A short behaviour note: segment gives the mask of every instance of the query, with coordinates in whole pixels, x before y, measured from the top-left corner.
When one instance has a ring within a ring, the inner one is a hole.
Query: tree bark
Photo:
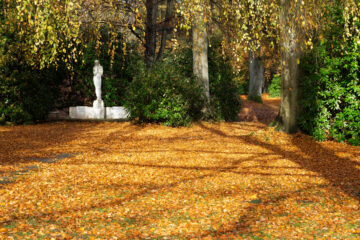
[[[280,4],[280,18],[281,30],[280,34],[281,42],[281,70],[282,82],[281,103],[279,113],[277,119],[277,129],[289,133],[294,133],[298,130],[297,119],[299,110],[298,103],[298,77],[299,75],[298,60],[300,56],[300,52],[297,27],[295,22],[291,22],[290,17],[291,12],[290,7],[290,0],[281,0]]]
[[[157,58],[157,60],[161,60],[163,57],[163,55],[166,45],[167,36],[170,32],[170,25],[169,27],[170,22],[173,12],[173,0],[167,0],[167,3],[165,16],[164,25],[162,30],[161,39],[161,43]]]
[[[264,76],[264,66],[262,60],[260,56],[260,49],[259,47],[258,54],[255,54],[251,49],[249,53],[250,65],[250,77],[249,88],[248,99],[253,101],[262,102],[262,88]]]
[[[145,37],[145,62],[147,67],[150,68],[152,65],[155,59],[156,55],[156,44],[157,28],[156,24],[158,9],[158,0],[146,0],[146,8],[147,14],[146,18]]]
[[[203,92],[203,96],[205,99],[204,105],[203,112],[205,116],[210,114],[209,106],[210,102],[209,80],[208,65],[208,37],[207,33],[206,24],[200,16],[193,20],[192,34],[193,48],[193,72],[195,77],[199,80],[199,84],[202,86]]]

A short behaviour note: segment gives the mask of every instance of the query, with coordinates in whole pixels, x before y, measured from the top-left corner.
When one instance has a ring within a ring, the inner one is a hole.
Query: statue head
[[[97,66],[101,65],[100,64],[99,60],[95,60],[95,65]]]

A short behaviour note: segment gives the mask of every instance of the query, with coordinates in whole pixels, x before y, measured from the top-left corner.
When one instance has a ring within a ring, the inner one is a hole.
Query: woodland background
[[[319,140],[331,139],[356,145],[360,145],[359,25],[359,5],[356,1],[324,0],[319,1],[305,0],[298,1],[282,0],[233,0],[229,1],[217,0],[112,0],[104,1],[0,0],[0,7],[0,122],[20,124],[43,121],[50,110],[79,105],[91,105],[94,95],[91,70],[95,59],[99,59],[105,70],[103,78],[103,98],[107,106],[124,105],[130,110],[132,118],[139,122],[154,122],[174,126],[188,125],[197,120],[237,121],[241,105],[240,94],[248,94],[249,99],[261,102],[261,94],[268,91],[271,96],[282,96],[279,114],[274,123],[281,130],[288,132],[304,131]]]

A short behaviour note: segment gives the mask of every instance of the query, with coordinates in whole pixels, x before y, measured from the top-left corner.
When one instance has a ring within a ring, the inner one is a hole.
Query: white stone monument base
[[[70,107],[69,110],[69,115],[70,119],[89,120],[99,119],[114,120],[125,120],[129,118],[129,113],[126,108],[118,106],[116,107],[109,107],[103,108],[98,106],[94,107],[81,106],[77,106],[75,107]]]
[[[106,119],[128,119],[130,115],[128,111],[125,107],[115,106],[117,107],[106,107]]]
[[[95,100],[93,103],[93,107],[92,109],[93,113],[92,118],[95,119],[104,119],[105,115],[105,111],[104,102],[101,100]]]
[[[94,118],[94,114],[93,107],[81,106],[78,106],[74,107],[70,107],[69,110],[69,115],[70,119],[92,119]]]

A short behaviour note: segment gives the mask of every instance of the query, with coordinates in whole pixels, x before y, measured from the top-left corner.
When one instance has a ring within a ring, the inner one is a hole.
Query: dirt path
[[[242,95],[241,98],[243,102],[242,109],[240,113],[240,120],[242,121],[253,122],[260,122],[266,124],[266,125],[272,122],[273,119],[277,116],[280,104],[280,98],[269,98],[268,94],[264,94],[263,97],[263,104],[252,101],[247,100],[247,95]]]

